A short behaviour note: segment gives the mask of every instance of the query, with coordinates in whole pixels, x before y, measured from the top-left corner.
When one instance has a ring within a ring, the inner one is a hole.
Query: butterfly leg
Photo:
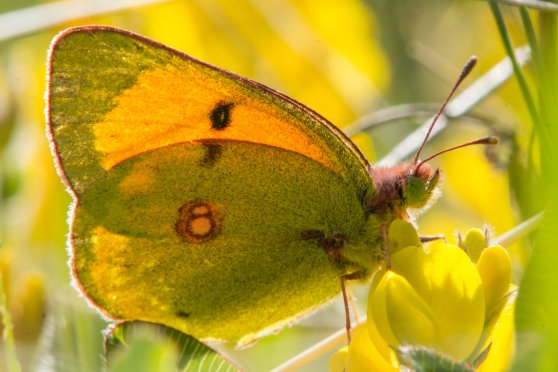
[[[329,237],[325,235],[323,231],[311,229],[310,230],[306,230],[301,233],[301,238],[304,240],[315,240],[320,247],[323,248],[332,259],[338,262],[343,260],[341,253],[341,248],[346,244],[346,237],[341,234],[335,234]],[[349,301],[345,281],[350,280],[355,280],[364,278],[366,275],[366,271],[357,271],[352,273],[343,275],[341,277],[341,287],[343,298],[345,314],[346,326],[348,340],[349,344],[351,340],[351,320],[349,306]]]
[[[341,287],[343,298],[345,314],[346,328],[348,343],[352,342],[351,341],[351,320],[349,306],[347,293],[347,289],[345,283],[348,280],[355,280],[363,278],[365,273],[362,271],[358,271],[349,274],[341,275]]]
[[[419,238],[422,243],[433,242],[431,241],[441,240],[445,240],[445,236],[443,234],[439,234],[437,235],[428,235],[420,236]]]
[[[382,234],[383,240],[382,252],[386,265],[386,269],[389,270],[391,269],[391,264],[389,248],[388,231],[388,226],[387,224],[383,224],[380,228]]]

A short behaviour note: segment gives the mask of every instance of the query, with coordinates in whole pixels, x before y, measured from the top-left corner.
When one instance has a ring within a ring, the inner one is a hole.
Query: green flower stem
[[[497,4],[496,0],[489,0],[489,5],[494,16],[505,49],[510,59],[521,91],[529,113],[534,124],[535,128],[538,132],[543,147],[547,147],[544,143],[548,140],[548,136],[544,132],[544,128],[541,124],[540,118],[533,99],[527,85],[526,79],[520,67],[514,52],[511,40],[507,31],[504,19]]]
[[[557,105],[558,99],[556,88],[558,84],[558,22],[556,13],[539,13],[540,41],[540,62],[542,69],[541,73],[538,77],[538,85],[540,90],[541,104],[541,112],[543,120],[543,125],[547,128],[550,143],[555,143],[558,132],[557,128],[558,114],[558,109]],[[553,151],[554,147],[542,147],[542,151],[549,152]],[[548,168],[547,171],[554,177],[556,172],[552,168]]]

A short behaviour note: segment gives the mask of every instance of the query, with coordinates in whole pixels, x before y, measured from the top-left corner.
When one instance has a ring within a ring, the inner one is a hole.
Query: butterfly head
[[[400,164],[395,166],[371,168],[369,172],[375,187],[375,193],[366,203],[367,210],[371,214],[385,215],[394,218],[409,219],[408,209],[423,211],[439,196],[438,188],[440,181],[441,174],[440,170],[429,165],[428,161],[442,154],[456,149],[473,145],[491,145],[499,143],[495,136],[488,136],[440,151],[420,162],[416,157],[413,162]]]
[[[424,164],[420,167],[411,167],[410,174],[402,180],[401,187],[401,202],[405,207],[414,209],[423,208],[429,205],[430,202],[437,197],[439,193],[437,192],[440,179],[440,172],[439,168],[432,168],[429,164]]]
[[[367,201],[367,209],[371,214],[384,215],[388,218],[391,217],[396,218],[409,219],[410,214],[410,210],[424,210],[439,196],[440,170],[432,167],[428,164],[424,163],[419,167],[412,163],[404,163],[389,167],[382,167],[372,168],[370,172],[376,191],[373,197]]]
[[[372,168],[369,172],[375,187],[375,194],[365,202],[369,213],[380,215],[384,219],[396,218],[409,219],[408,209],[423,211],[434,201],[439,194],[437,186],[440,180],[440,171],[430,166],[427,162],[447,152],[472,145],[490,145],[498,143],[498,138],[491,136],[485,137],[448,148],[438,152],[423,160],[419,160],[422,151],[429,138],[438,119],[443,113],[450,99],[460,84],[475,66],[477,59],[473,56],[464,67],[458,79],[433,119],[423,140],[412,162],[406,163],[391,167],[384,167]]]

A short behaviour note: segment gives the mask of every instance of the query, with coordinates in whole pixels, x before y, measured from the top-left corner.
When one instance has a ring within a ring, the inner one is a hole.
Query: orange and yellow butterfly
[[[276,330],[313,311],[336,296],[340,290],[340,278],[369,278],[382,259],[383,228],[396,218],[408,218],[408,208],[422,208],[432,196],[440,174],[427,165],[414,162],[393,168],[372,168],[356,146],[341,131],[317,113],[294,100],[263,85],[205,63],[129,31],[100,26],[71,27],[54,38],[48,58],[48,132],[58,170],[73,197],[70,238],[72,271],[75,282],[91,304],[112,320],[141,320],[164,324],[203,340],[235,340],[244,345],[263,335]]]

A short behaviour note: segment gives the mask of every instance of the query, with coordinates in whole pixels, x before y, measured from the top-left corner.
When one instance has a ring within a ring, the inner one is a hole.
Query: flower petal
[[[493,329],[491,335],[491,347],[486,360],[482,363],[478,369],[479,372],[498,371],[504,371],[509,369],[514,353],[515,338],[514,327],[514,312],[516,296],[510,296]],[[515,290],[513,284],[510,289]]]
[[[348,346],[344,346],[336,352],[329,358],[328,365],[328,370],[331,372],[345,372],[348,356]]]
[[[406,221],[397,219],[392,222],[389,227],[388,236],[389,246],[389,250],[392,255],[403,248],[410,246],[422,246],[422,244],[415,228],[412,224]]]
[[[390,278],[396,274],[387,270],[375,286],[373,285],[370,292],[368,302],[368,308],[367,312],[368,316],[368,324],[370,328],[371,326],[370,335],[380,350],[381,354],[388,358],[390,349],[388,345],[397,346],[397,338],[393,334],[389,325],[389,321],[386,309],[386,285]],[[375,336],[378,336],[377,341]]]
[[[468,231],[465,236],[463,242],[464,245],[467,249],[472,261],[477,262],[480,256],[482,251],[487,247],[487,241],[485,236],[482,230],[477,228],[473,228]]]
[[[487,317],[496,316],[495,312],[499,309],[501,304],[509,290],[511,282],[511,261],[508,253],[502,246],[496,245],[484,249],[477,263],[477,269],[481,278],[484,289],[485,297],[485,311]]]
[[[398,371],[398,368],[393,366],[380,354],[371,340],[367,328],[363,326],[356,329],[352,337],[352,340],[349,346],[346,366],[345,371],[349,372],[372,371]]]
[[[392,332],[398,340],[398,345],[416,345],[431,346],[435,344],[437,332],[436,327],[436,320],[430,308],[424,301],[415,291],[405,278],[396,274],[392,274],[386,282],[385,288],[386,294],[386,307],[387,315]]]
[[[404,277],[429,306],[433,313],[436,320],[438,333],[436,348],[460,360],[464,360],[474,349],[481,335],[484,323],[484,292],[479,273],[465,252],[456,246],[442,243],[435,244],[429,247],[428,252],[416,248],[408,247],[394,254],[391,259],[392,269]]]

